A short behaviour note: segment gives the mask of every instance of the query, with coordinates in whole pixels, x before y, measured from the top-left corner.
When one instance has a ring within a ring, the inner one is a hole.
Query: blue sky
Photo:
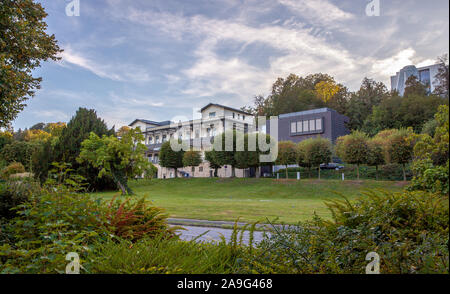
[[[80,0],[80,16],[67,16],[65,10],[69,0],[40,0],[48,13],[48,31],[55,35],[64,51],[61,62],[46,62],[35,74],[43,77],[42,88],[13,123],[15,129],[29,127],[38,122],[68,121],[79,107],[94,108],[110,127],[126,125],[136,118],[155,120],[167,120],[179,115],[190,116],[193,108],[199,108],[210,102],[225,104],[237,108],[252,104],[253,96],[260,94],[267,95],[276,77],[284,77],[291,73],[302,75],[320,72],[329,74],[352,90],[356,90],[365,76],[384,82],[390,88],[389,76],[408,64],[425,65],[433,63],[436,57],[449,52],[449,1],[380,0],[380,16],[367,17],[365,10],[368,0],[347,0],[343,1],[325,0],[203,0]]]

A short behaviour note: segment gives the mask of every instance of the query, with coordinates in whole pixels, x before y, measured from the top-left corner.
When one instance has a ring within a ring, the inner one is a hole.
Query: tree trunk
[[[231,166],[232,174],[231,172],[231,176],[233,179],[236,175],[235,174],[235,167],[233,166]]]
[[[260,167],[258,166],[256,167],[255,168],[255,176],[256,178],[260,178]]]
[[[320,181],[321,177],[321,171],[320,166],[319,164],[318,171],[318,178]]]
[[[286,179],[288,179],[288,167],[286,164]]]
[[[175,178],[177,178],[178,177],[177,172],[177,168],[173,169],[175,170]]]
[[[117,181],[117,185],[118,185],[122,193],[122,195],[126,195],[127,191],[126,193],[126,189],[124,185],[119,181]]]
[[[309,166],[308,169],[308,178],[311,178],[311,166]]]
[[[378,165],[376,165],[376,179],[378,182],[379,177],[378,179]]]
[[[407,182],[406,181],[406,175],[405,168],[405,164],[402,164],[403,176],[403,181]]]
[[[359,164],[357,164],[357,178],[358,182],[360,179],[359,168]]]
[[[214,171],[214,177],[216,177],[217,179],[218,175],[218,168],[215,168]]]

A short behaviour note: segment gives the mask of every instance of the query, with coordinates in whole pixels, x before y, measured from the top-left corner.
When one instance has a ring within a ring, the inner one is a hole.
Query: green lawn
[[[324,180],[303,180],[299,181],[293,180],[255,179],[201,178],[180,179],[170,179],[140,180],[130,182],[130,186],[137,195],[144,196],[153,201],[155,205],[165,208],[169,215],[174,218],[185,218],[209,220],[224,220],[233,221],[240,217],[240,221],[252,221],[279,218],[278,222],[294,223],[312,218],[314,212],[323,217],[330,217],[329,211],[324,204],[324,200],[340,198],[335,192],[341,193],[352,200],[362,196],[361,192],[368,189],[382,189],[392,191],[401,191],[405,183],[367,180],[358,182],[354,181]],[[116,195],[120,195],[117,191],[92,194],[107,200]]]

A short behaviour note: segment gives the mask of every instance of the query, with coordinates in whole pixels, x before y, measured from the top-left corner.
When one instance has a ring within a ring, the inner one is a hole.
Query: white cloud
[[[75,65],[91,72],[99,77],[122,82],[147,82],[151,80],[150,74],[144,68],[132,64],[108,62],[99,62],[95,61],[91,58],[85,56],[81,53],[74,50],[73,50],[70,45],[64,47],[64,52],[61,52],[62,62],[57,63],[63,66],[67,66],[67,64]]]
[[[319,24],[323,26],[334,26],[337,22],[349,20],[355,18],[352,14],[344,11],[335,5],[325,0],[278,0],[279,3],[287,7],[293,11],[300,15],[309,21],[315,24]]]

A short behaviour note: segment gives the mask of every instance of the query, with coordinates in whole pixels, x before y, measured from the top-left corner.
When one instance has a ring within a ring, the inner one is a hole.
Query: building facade
[[[432,93],[435,88],[434,84],[436,75],[441,64],[432,65],[418,68],[413,65],[406,66],[397,72],[395,76],[391,76],[391,90],[395,90],[398,91],[399,95],[403,96],[405,89],[405,84],[408,78],[413,75],[417,77],[418,80],[428,87],[428,93]]]
[[[137,119],[128,126],[134,128],[139,127],[143,132],[148,150],[146,155],[149,161],[153,163],[158,169],[158,178],[171,178],[175,177],[173,169],[162,167],[159,164],[159,152],[162,144],[171,139],[189,140],[190,144],[200,151],[203,161],[198,167],[188,167],[178,169],[178,176],[182,176],[186,175],[198,177],[212,177],[215,171],[209,167],[209,163],[204,158],[204,152],[211,149],[214,137],[220,135],[226,130],[236,129],[245,133],[253,126],[254,116],[241,110],[218,104],[210,103],[200,110],[201,115],[200,119],[181,122],[174,122],[168,121],[158,122],[141,119]],[[224,166],[218,170],[218,176],[223,177],[227,177],[231,176],[231,166]],[[235,169],[236,177],[242,177],[247,176],[248,170]]]
[[[346,125],[349,121],[349,118],[330,108],[320,108],[311,110],[282,114],[278,116],[278,141],[291,141],[297,143],[306,139],[320,136],[330,140],[333,144],[339,136],[343,136],[350,133]]]

